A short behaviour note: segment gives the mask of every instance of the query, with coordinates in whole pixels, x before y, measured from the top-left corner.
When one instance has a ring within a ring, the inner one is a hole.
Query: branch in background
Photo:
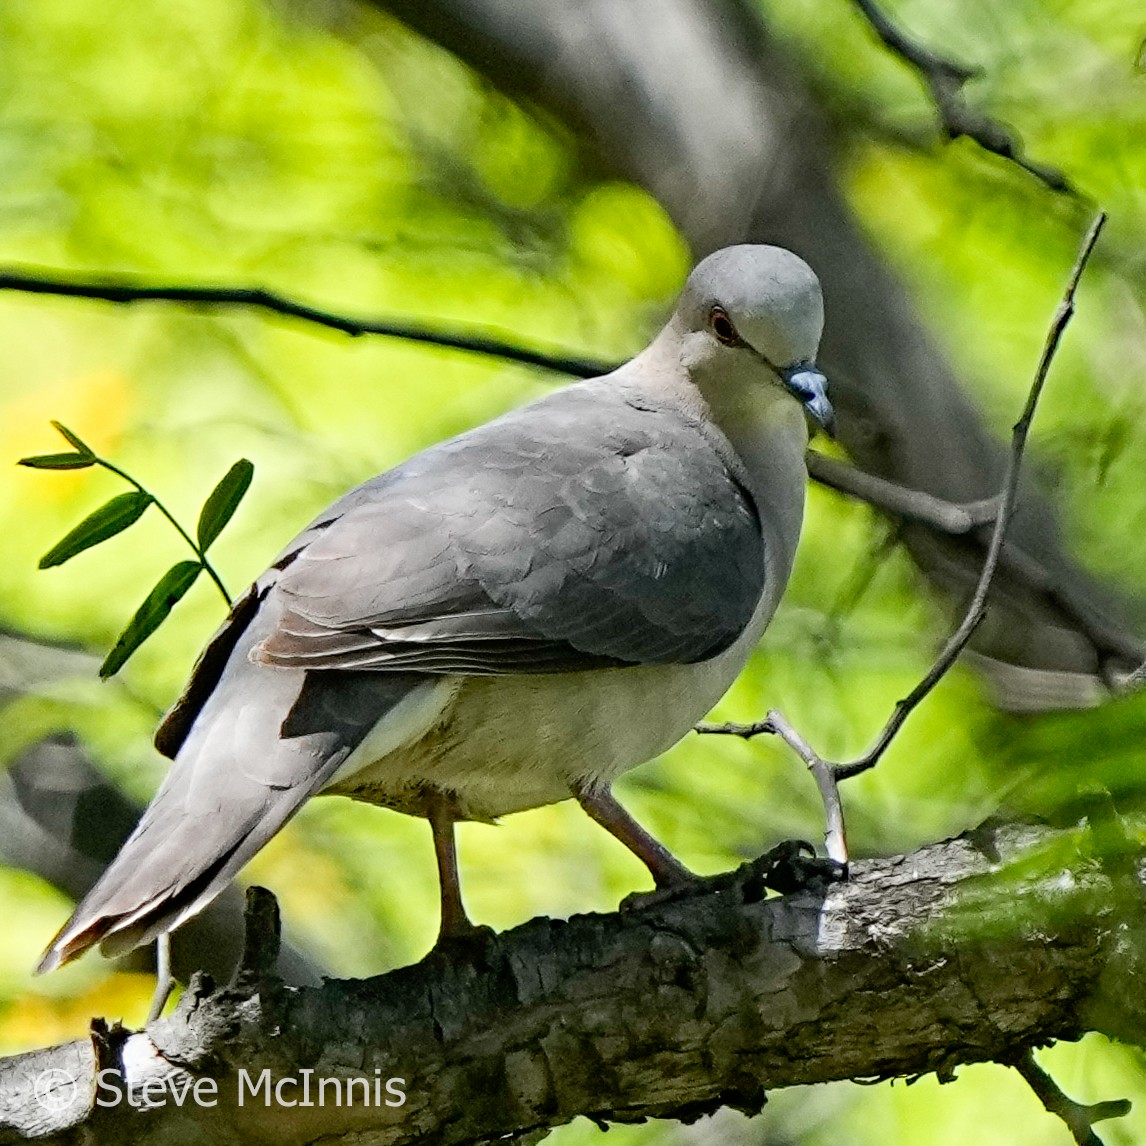
[[[1012,162],[1039,180],[1053,192],[1079,195],[1077,190],[1060,170],[1025,157],[1021,140],[1000,122],[969,106],[964,97],[964,85],[979,74],[978,70],[939,56],[909,38],[894,25],[872,0],[853,0],[882,43],[920,74],[929,89],[944,131],[949,139],[965,136],[990,153]]]
[[[771,711],[764,720],[752,725],[727,724],[697,726],[701,733],[735,735],[746,738],[765,733],[779,736],[805,762],[815,778],[824,803],[827,822],[826,840],[829,857],[841,862],[847,862],[846,832],[837,782],[858,775],[877,765],[914,709],[931,693],[957,660],[986,615],[986,599],[1000,562],[1005,535],[1016,505],[1021,467],[1031,424],[1063,334],[1073,314],[1076,291],[1107,218],[1101,211],[1093,222],[1081,246],[1060,303],[1051,322],[1024,408],[1013,429],[1010,455],[988,551],[975,591],[963,619],[921,681],[897,705],[869,751],[851,762],[831,762],[820,755],[779,712]]]
[[[909,489],[809,448],[806,457],[809,476],[823,486],[861,501],[903,523],[910,522],[924,525],[939,533],[953,537],[974,534],[995,522],[1000,502],[998,495],[963,503],[951,502],[917,489]],[[1096,614],[1067,583],[1056,583],[1043,566],[1009,537],[999,559],[999,567],[1019,582],[1043,594],[1098,649],[1112,650],[1132,664],[1142,660],[1141,644],[1132,634]],[[1146,681],[1146,664],[1128,676],[1108,670],[1105,685],[1116,693],[1132,691]]]
[[[372,334],[403,339],[495,357],[580,377],[591,377],[608,371],[615,366],[563,354],[534,351],[495,337],[459,334],[389,319],[355,319],[300,303],[262,288],[186,287],[147,284],[125,278],[102,278],[99,282],[83,281],[50,269],[0,269],[0,289],[122,303],[156,300],[216,306],[246,306],[301,320],[355,337]]]
[[[964,503],[951,502],[919,490],[907,488],[810,449],[806,456],[809,476],[823,486],[861,501],[901,522],[922,524],[939,533],[954,537],[973,534],[996,522],[1001,497],[997,495]],[[1009,537],[999,558],[999,569],[1045,596],[1097,648],[1115,652],[1131,664],[1142,660],[1141,643],[1131,634],[1089,608],[1085,600],[1066,583],[1057,583],[1044,567]],[[1129,675],[1108,671],[1105,684],[1114,692],[1133,691],[1146,681],[1146,663]]]
[[[1012,1064],[1017,1072],[1023,1077],[1047,1110],[1064,1121],[1078,1146],[1104,1146],[1093,1130],[1094,1123],[1108,1119],[1127,1116],[1131,1109],[1131,1103],[1127,1100],[1113,1100],[1090,1105],[1077,1103],[1062,1092],[1052,1078],[1038,1066],[1033,1057],[1033,1051],[1028,1051]]]
[[[765,899],[765,886],[779,874],[773,855],[697,884],[695,895],[609,914],[535,920],[492,939],[468,958],[435,958],[365,981],[328,981],[316,988],[285,988],[271,972],[275,923],[265,894],[256,900],[258,928],[246,966],[231,989],[191,988],[171,1017],[140,1032],[99,1028],[92,1039],[0,1061],[0,1126],[47,1142],[146,1140],[155,1146],[195,1140],[274,1141],[279,1145],[370,1141],[378,1146],[477,1144],[564,1124],[580,1115],[602,1123],[673,1117],[689,1121],[727,1105],[755,1113],[770,1089],[839,1079],[909,1077],[973,1062],[1016,1062],[1028,1046],[1093,1030],[1135,1042],[1146,1032],[1143,998],[1118,988],[1141,975],[1142,954],[1125,925],[1126,894],[1088,827],[1066,831],[1039,826],[995,826],[903,856],[855,863],[850,880]],[[318,1079],[363,1079],[403,1079],[403,1105],[335,1103],[330,1090],[319,1106]],[[94,1072],[103,1067],[125,1085],[117,1106],[94,1107]],[[264,1069],[285,1088],[236,1103],[241,1070],[253,1084]],[[217,1107],[173,1100],[203,1078],[215,1080]],[[1129,852],[1136,898],[1142,895],[1143,848]],[[312,1109],[279,1105],[300,1098],[303,1069],[311,1080]],[[53,1070],[52,1103],[36,1102],[34,1083]],[[161,1105],[147,1112],[131,1107],[146,1085]]]
[[[951,535],[963,534],[996,521],[1000,501],[996,496],[961,505],[952,503],[922,491],[909,489],[809,449],[807,456],[808,474],[820,484],[863,501],[877,509],[899,518],[915,521]]]

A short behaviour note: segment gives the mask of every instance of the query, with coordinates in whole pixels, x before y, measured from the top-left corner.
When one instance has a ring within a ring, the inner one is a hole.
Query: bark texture
[[[534,920],[485,944],[367,980],[288,988],[273,973],[276,916],[269,892],[253,896],[244,969],[228,990],[193,985],[172,1018],[137,1033],[96,1027],[91,1040],[0,1061],[0,1142],[37,1134],[52,1142],[371,1143],[476,1143],[543,1130],[584,1115],[602,1122],[664,1117],[692,1119],[725,1105],[756,1112],[771,1088],[849,1078],[882,1078],[936,1071],[949,1078],[959,1063],[1012,1060],[1028,1047],[1094,1030],[1138,1042],[1146,1031],[1146,1002],[1126,987],[1142,969],[1142,849],[1108,818],[1073,832],[1038,826],[990,828],[904,856],[857,863],[849,880],[765,898],[764,882],[784,882],[789,868],[767,857],[704,883],[698,894],[609,915]],[[402,1079],[403,1105],[339,1105],[286,1106],[300,1097],[309,1070],[312,1102],[323,1078]],[[154,1110],[92,1105],[98,1069],[112,1069],[136,1097],[150,1080],[166,1097]],[[173,1095],[203,1077],[216,1080],[218,1105],[177,1104]],[[282,1088],[238,1101],[240,1070],[256,1082],[264,1068]],[[35,1096],[36,1079],[55,1069],[54,1103]]]

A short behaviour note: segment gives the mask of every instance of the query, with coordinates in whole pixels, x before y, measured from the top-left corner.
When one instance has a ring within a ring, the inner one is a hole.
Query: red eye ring
[[[713,306],[709,314],[709,324],[716,338],[722,343],[731,346],[738,345],[742,342],[734,325],[723,307]]]

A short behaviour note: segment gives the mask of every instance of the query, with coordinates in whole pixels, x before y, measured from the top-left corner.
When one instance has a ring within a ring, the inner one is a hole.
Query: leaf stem
[[[141,493],[149,496],[160,513],[165,517],[193,551],[204,571],[214,583],[228,606],[233,606],[233,599],[216,571],[201,548],[157,496],[145,487],[136,479],[110,461],[96,455],[94,458],[95,464],[122,478]]]

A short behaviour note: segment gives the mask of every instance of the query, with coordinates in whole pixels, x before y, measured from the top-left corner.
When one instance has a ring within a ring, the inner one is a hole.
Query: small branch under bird
[[[731,685],[764,632],[786,587],[801,530],[809,418],[829,431],[833,420],[824,377],[813,365],[824,320],[819,283],[807,264],[781,248],[744,245],[712,253],[690,275],[670,320],[644,351],[610,374],[570,386],[423,452],[352,490],[308,525],[245,594],[204,650],[182,696],[161,724],[155,743],[174,763],[136,829],[48,948],[38,970],[49,971],[98,944],[110,955],[162,937],[210,902],[313,794],[341,794],[429,819],[441,878],[441,941],[473,931],[462,903],[454,844],[455,821],[484,820],[572,798],[646,863],[660,888],[692,879],[689,871],[630,817],[610,793],[614,779],[681,740]]]

